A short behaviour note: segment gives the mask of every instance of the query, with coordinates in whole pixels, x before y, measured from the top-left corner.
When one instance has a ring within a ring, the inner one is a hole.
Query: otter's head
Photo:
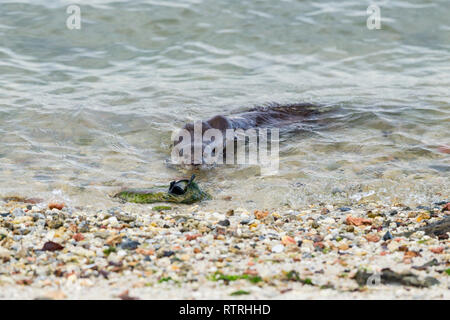
[[[172,162],[177,164],[186,165],[192,165],[195,167],[205,164],[212,164],[222,159],[220,155],[223,151],[224,141],[223,135],[225,130],[231,127],[229,120],[221,116],[216,116],[207,121],[198,121],[184,125],[182,129],[172,135],[173,146],[172,155]]]

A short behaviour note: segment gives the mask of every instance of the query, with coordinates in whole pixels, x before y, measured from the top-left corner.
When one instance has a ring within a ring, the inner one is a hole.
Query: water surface
[[[56,193],[72,203],[111,204],[108,195],[125,186],[143,187],[191,174],[185,170],[168,167],[165,162],[170,154],[170,132],[186,122],[219,114],[231,114],[272,101],[280,103],[313,102],[336,110],[328,126],[283,136],[280,147],[280,170],[277,176],[261,177],[257,167],[222,167],[199,172],[199,180],[218,198],[210,204],[216,206],[249,206],[270,208],[285,204],[293,206],[320,202],[356,202],[364,199],[421,203],[448,198],[450,159],[441,147],[449,146],[450,91],[450,8],[446,0],[375,1],[381,8],[382,30],[369,30],[366,25],[368,1],[206,1],[201,0],[163,1],[37,1],[0,1],[0,196],[17,195],[50,198]],[[81,7],[82,30],[68,30],[66,7],[75,3]],[[233,204],[219,199],[224,196],[232,196]]]

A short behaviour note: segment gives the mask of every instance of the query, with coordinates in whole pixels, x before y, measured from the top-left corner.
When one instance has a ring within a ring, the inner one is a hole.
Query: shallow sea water
[[[261,177],[259,167],[223,166],[197,172],[199,182],[216,197],[207,204],[221,208],[236,207],[275,208],[286,204],[294,207],[311,203],[355,203],[359,201],[398,201],[413,204],[449,199],[450,155],[444,151],[450,146],[450,7],[447,0],[427,1],[412,0],[404,1],[201,1],[0,1],[0,196],[22,195],[26,197],[61,198],[72,204],[114,205],[109,196],[124,186],[144,187],[191,175],[191,171],[166,165],[170,155],[170,133],[187,122],[220,114],[228,115],[271,102],[286,103],[309,102],[323,105],[331,111],[326,125],[281,135],[279,174]],[[369,3],[379,3],[382,18],[380,30],[368,30],[366,23]],[[68,30],[66,8],[71,4],[80,5],[82,22],[80,30]],[[231,195],[232,202],[220,200]]]

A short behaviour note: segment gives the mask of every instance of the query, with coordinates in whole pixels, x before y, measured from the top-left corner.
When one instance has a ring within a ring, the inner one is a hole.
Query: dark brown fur
[[[315,116],[319,114],[319,106],[306,103],[290,104],[283,105],[273,104],[262,107],[256,107],[246,112],[229,116],[217,115],[207,120],[202,121],[202,134],[209,129],[217,129],[221,131],[224,136],[227,129],[241,129],[245,130],[255,128],[285,128],[291,125],[300,123],[306,119],[313,121]],[[188,123],[182,128],[190,132],[192,139],[192,148],[194,148],[194,123]],[[208,145],[208,141],[202,141],[202,151]],[[181,139],[174,143],[174,146],[181,142]]]

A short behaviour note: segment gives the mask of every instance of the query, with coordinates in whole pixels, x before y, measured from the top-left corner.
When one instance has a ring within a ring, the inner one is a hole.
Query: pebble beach
[[[444,299],[449,299],[450,153],[450,7],[447,0],[355,1],[299,1],[105,0],[73,1],[0,1],[0,299],[123,299]],[[172,163],[173,134],[195,121],[229,117],[257,127],[264,122],[279,141],[267,148],[276,166],[270,172],[252,160],[265,149],[248,142],[248,162],[195,168],[196,182],[211,198],[195,192],[195,204],[136,202],[144,196],[119,190],[165,187],[157,201],[173,201],[164,195],[174,186],[171,182],[192,178],[193,168]],[[285,105],[294,113],[273,113],[274,107]]]
[[[321,203],[303,208],[282,208],[277,211],[258,210],[250,211],[244,208],[236,208],[218,212],[209,209],[208,204],[164,206],[121,203],[107,210],[97,210],[93,207],[68,207],[61,203],[32,203],[40,200],[15,198],[4,200],[0,205],[0,299],[354,299],[450,299],[449,288],[450,259],[448,233],[441,229],[436,235],[426,227],[447,221],[447,232],[450,213],[450,204],[444,200],[436,203],[412,208],[399,203],[388,206],[378,203],[361,203],[346,208]]]

